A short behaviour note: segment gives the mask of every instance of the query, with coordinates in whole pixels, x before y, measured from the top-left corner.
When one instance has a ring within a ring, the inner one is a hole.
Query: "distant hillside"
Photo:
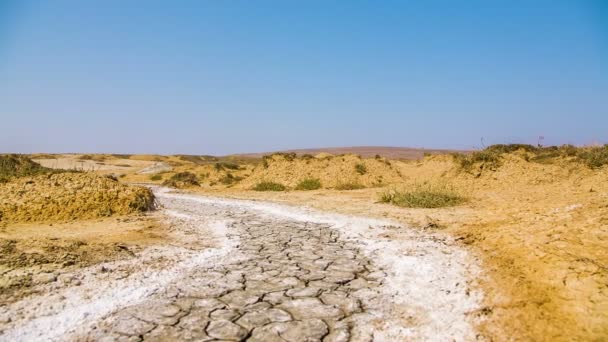
[[[293,152],[299,154],[297,155],[308,154],[315,155],[319,153],[329,153],[334,155],[350,153],[359,155],[363,157],[373,157],[377,155],[390,159],[405,159],[409,160],[420,159],[426,154],[442,154],[456,152],[469,152],[467,151],[459,150],[437,149],[412,148],[404,147],[361,146],[360,146],[358,147],[344,147],[322,148],[299,149],[279,151],[260,153],[238,154],[234,156],[249,157],[262,157],[262,156],[278,152]]]

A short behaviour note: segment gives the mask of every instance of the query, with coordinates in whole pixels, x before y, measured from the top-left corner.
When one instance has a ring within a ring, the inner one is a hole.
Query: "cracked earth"
[[[156,189],[157,196],[171,225],[173,234],[181,238],[182,244],[146,251],[130,262],[119,262],[88,269],[73,277],[79,280],[77,284],[47,285],[46,292],[4,308],[2,331],[1,340],[156,341],[350,341],[475,339],[471,312],[477,308],[479,300],[470,287],[473,263],[465,252],[446,240],[409,231],[401,233],[399,242],[381,238],[387,232],[404,230],[380,221],[317,214],[306,210],[256,202],[216,199],[170,192],[165,189]],[[200,246],[197,241],[214,240],[214,246]]]

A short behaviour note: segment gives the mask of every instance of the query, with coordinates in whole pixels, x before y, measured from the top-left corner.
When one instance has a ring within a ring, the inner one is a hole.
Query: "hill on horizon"
[[[426,154],[442,154],[456,152],[470,152],[466,150],[438,149],[415,148],[405,147],[375,146],[355,146],[351,147],[339,147],[317,148],[294,149],[269,152],[249,153],[234,154],[230,156],[249,157],[257,158],[274,153],[295,153],[299,155],[308,154],[315,155],[321,153],[328,153],[336,155],[343,154],[355,154],[365,158],[373,157],[377,155],[390,159],[408,159],[406,160],[421,159]]]

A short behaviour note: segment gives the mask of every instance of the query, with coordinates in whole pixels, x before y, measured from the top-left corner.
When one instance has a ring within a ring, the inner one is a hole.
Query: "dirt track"
[[[101,340],[188,340],[313,341],[420,340],[475,339],[474,323],[481,295],[471,288],[470,279],[478,274],[477,268],[469,256],[444,237],[424,234],[376,220],[315,212],[309,210],[260,202],[218,199],[169,192],[165,189],[155,189],[171,227],[171,231],[179,245],[149,248],[128,261],[115,262],[84,269],[67,281],[55,281],[40,287],[38,294],[1,308],[0,340]],[[383,238],[387,231],[403,235],[401,240]],[[197,242],[214,240],[215,247],[205,249]]]

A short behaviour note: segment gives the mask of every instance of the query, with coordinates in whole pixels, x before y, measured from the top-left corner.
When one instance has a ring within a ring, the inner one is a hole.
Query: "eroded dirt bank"
[[[188,339],[209,340],[298,341],[304,339],[330,341],[373,340],[470,340],[475,338],[475,322],[480,318],[479,305],[481,297],[470,280],[478,276],[476,261],[446,237],[418,232],[384,221],[331,214],[261,202],[230,200],[168,192],[164,189],[155,189],[156,195],[163,206],[173,243],[144,249],[131,259],[97,265],[79,270],[72,275],[78,282],[52,282],[39,286],[37,292],[19,301],[1,307],[0,340],[95,340],[105,338],[120,340]]]

